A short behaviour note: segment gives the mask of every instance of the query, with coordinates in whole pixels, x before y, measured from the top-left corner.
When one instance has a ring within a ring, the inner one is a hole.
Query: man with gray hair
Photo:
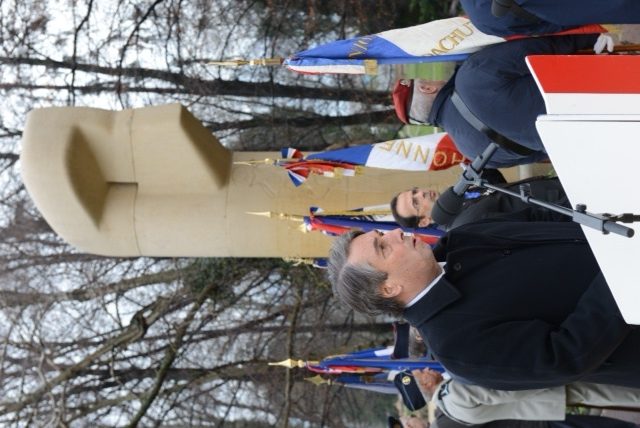
[[[447,233],[432,251],[429,246],[397,229],[384,235],[376,231],[365,233],[354,232],[339,237],[331,250],[328,269],[335,295],[354,310],[370,315],[384,313],[403,316],[418,329],[430,350],[455,379],[494,389],[515,390],[540,388],[564,385],[578,380],[640,388],[640,370],[636,367],[640,356],[640,329],[625,323],[579,225],[574,223],[486,221],[462,226]]]

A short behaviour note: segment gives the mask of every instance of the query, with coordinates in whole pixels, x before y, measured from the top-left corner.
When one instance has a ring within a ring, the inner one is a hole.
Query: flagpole
[[[389,209],[387,210],[375,210],[359,211],[355,210],[323,211],[313,214],[312,217],[335,216],[361,216],[366,215],[364,216],[377,215],[386,215],[391,214],[391,210]]]
[[[267,159],[259,160],[237,161],[233,162],[234,165],[243,165],[247,166],[262,165],[273,165],[277,163],[279,161],[286,160],[284,159],[275,159],[265,158]]]
[[[283,64],[284,58],[280,57],[273,57],[271,58],[267,58],[249,59],[249,60],[238,58],[240,59],[233,59],[218,61],[208,61],[206,65],[211,65],[231,67],[237,67],[246,65],[255,66],[279,66]]]
[[[294,368],[304,368],[310,365],[316,365],[320,362],[316,361],[312,361],[296,360],[290,358],[279,362],[269,362],[268,365],[271,366],[280,366],[291,369]]]
[[[267,211],[265,212],[246,212],[246,214],[265,217],[270,218],[275,218],[283,220],[289,220],[299,222],[304,222],[304,216],[282,213]]]

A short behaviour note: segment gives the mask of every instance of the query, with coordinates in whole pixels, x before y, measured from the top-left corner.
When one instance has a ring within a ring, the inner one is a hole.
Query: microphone
[[[440,195],[432,209],[431,216],[434,222],[441,225],[448,225],[459,215],[462,210],[465,192],[473,185],[481,186],[481,175],[482,171],[499,146],[492,142],[487,147],[481,154],[477,156],[471,164],[466,166],[464,171],[458,182]]]

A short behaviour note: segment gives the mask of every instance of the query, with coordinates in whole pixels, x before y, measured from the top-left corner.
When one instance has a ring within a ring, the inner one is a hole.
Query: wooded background
[[[381,426],[392,402],[387,396],[303,382],[309,372],[267,366],[267,362],[288,358],[317,359],[335,353],[388,343],[392,336],[387,319],[364,319],[336,304],[322,270],[273,259],[115,259],[80,253],[56,236],[32,204],[19,178],[20,138],[27,111],[46,106],[86,106],[118,109],[176,102],[186,105],[228,148],[235,150],[275,150],[288,145],[307,151],[389,139],[400,129],[390,107],[391,68],[374,77],[301,76],[281,68],[223,68],[207,65],[207,60],[285,56],[322,42],[405,26],[457,14],[457,1],[413,0],[110,0],[0,1],[0,176],[3,184],[0,196],[0,423],[4,426],[99,426],[336,427]]]

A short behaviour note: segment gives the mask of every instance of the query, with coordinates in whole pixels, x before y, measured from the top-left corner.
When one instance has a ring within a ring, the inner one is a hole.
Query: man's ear
[[[402,290],[402,286],[398,283],[387,280],[382,285],[380,291],[380,295],[384,298],[393,298],[399,295]]]
[[[422,217],[418,223],[418,227],[422,227],[421,228],[429,226],[432,222],[432,220],[430,217],[426,216],[424,217]]]

